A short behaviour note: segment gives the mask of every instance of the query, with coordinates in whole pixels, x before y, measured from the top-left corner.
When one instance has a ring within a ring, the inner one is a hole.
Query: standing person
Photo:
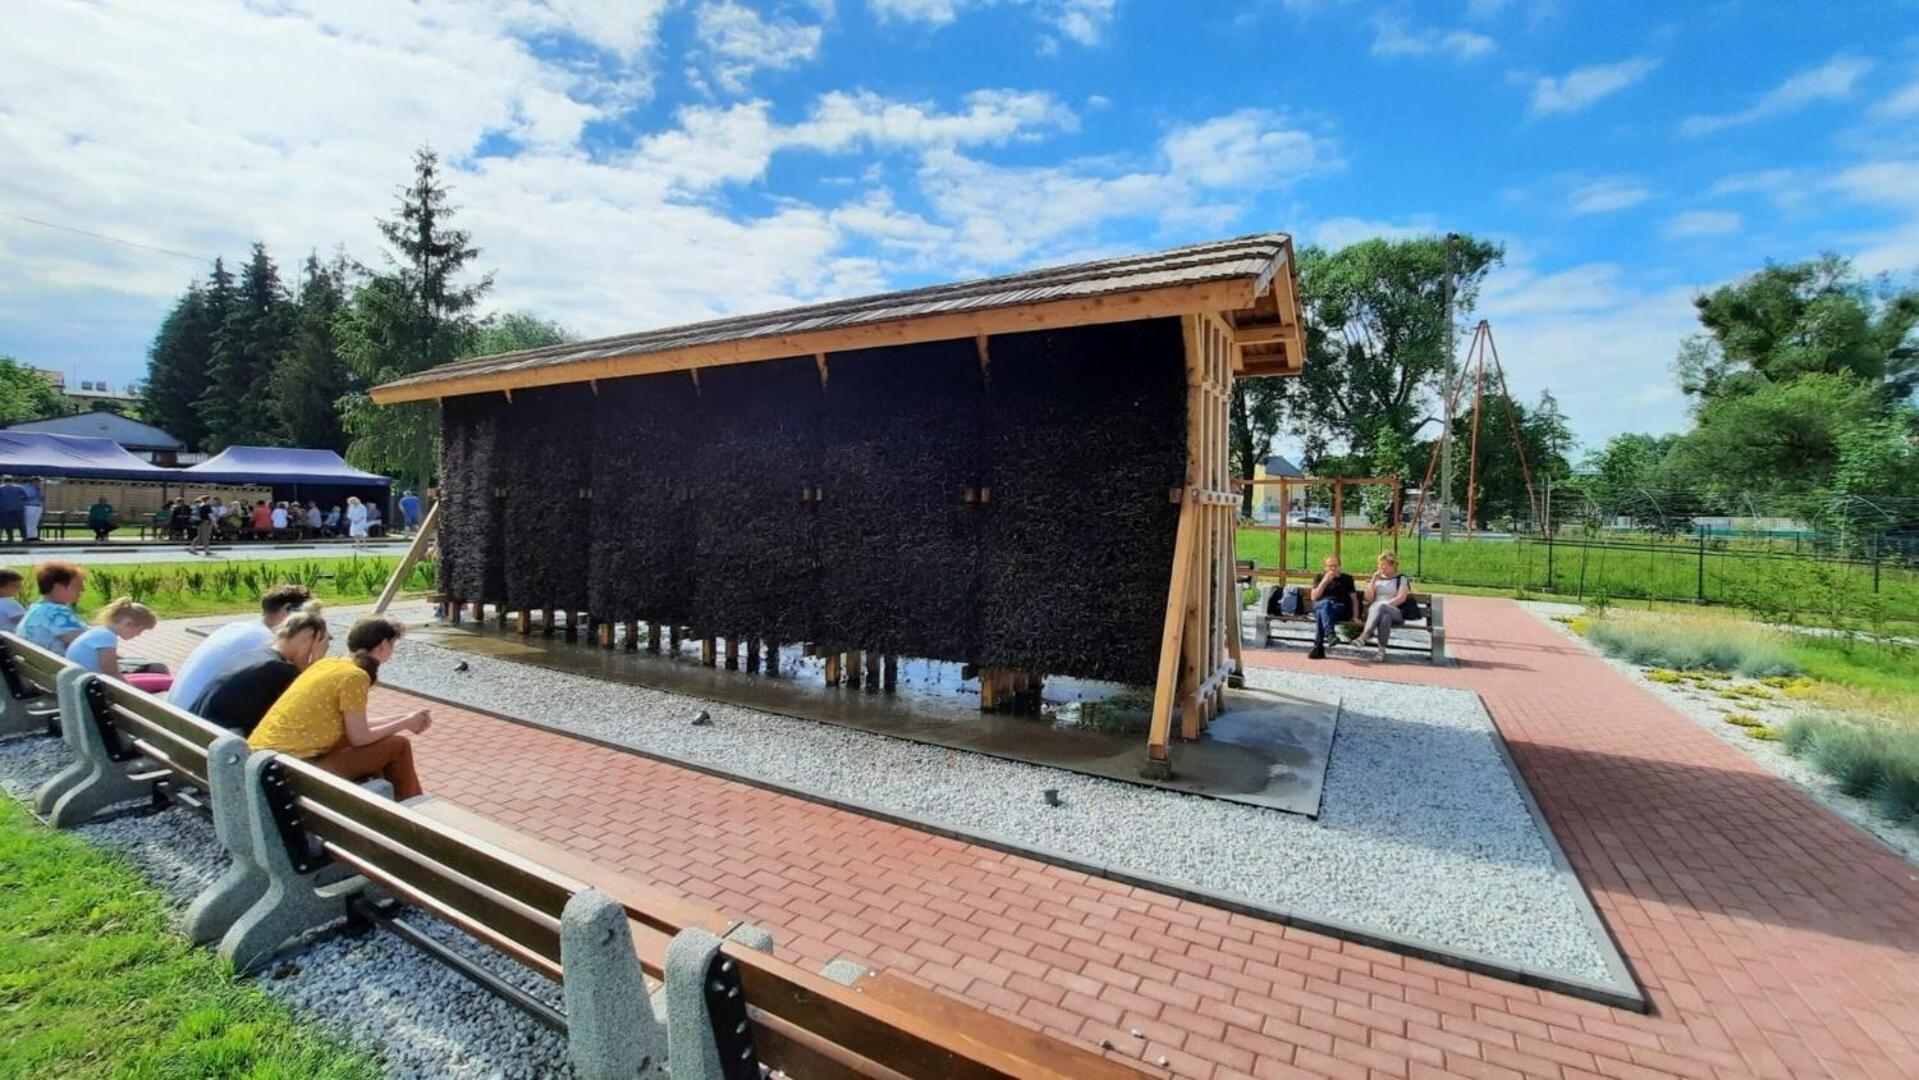
[[[192,520],[195,533],[193,542],[189,544],[189,553],[193,553],[196,549],[202,554],[211,557],[211,546],[215,525],[215,519],[212,506],[208,497],[202,496],[197,502],[192,511]]]
[[[346,517],[349,535],[353,538],[354,547],[362,547],[368,533],[368,516],[366,507],[357,497],[351,496],[347,499]]]
[[[0,567],[0,631],[16,633],[26,610],[17,597],[23,582],[23,576],[17,571],[10,568]]]
[[[88,526],[93,531],[96,542],[108,541],[113,530],[117,527],[114,518],[114,508],[103,493],[91,505],[88,512]]]
[[[376,772],[393,784],[396,799],[404,801],[422,794],[407,733],[425,733],[431,724],[430,711],[422,709],[403,715],[371,719],[366,714],[369,696],[380,666],[391,658],[396,641],[405,633],[400,624],[382,616],[357,621],[347,636],[348,657],[321,659],[299,675],[261,720],[247,741],[254,750],[269,750],[308,760],[320,768],[353,781]]]
[[[49,560],[34,567],[34,576],[40,599],[30,606],[21,621],[18,633],[20,637],[44,649],[64,655],[68,646],[88,626],[75,612],[73,606],[85,590],[86,571],[77,564],[62,560]]]
[[[415,491],[408,489],[399,501],[399,507],[403,516],[403,525],[406,532],[411,533],[421,525],[421,500]]]
[[[171,538],[177,540],[186,540],[191,536],[192,516],[190,508],[184,499],[174,500],[170,510],[168,521]]]
[[[18,536],[24,536],[24,511],[26,496],[24,489],[17,484],[11,476],[0,477],[0,537],[7,543],[14,543]]]
[[[1308,655],[1309,659],[1325,659],[1327,644],[1337,644],[1336,628],[1338,623],[1351,618],[1354,614],[1353,599],[1357,590],[1353,578],[1341,570],[1340,560],[1335,556],[1327,556],[1323,562],[1323,572],[1313,585],[1310,594],[1315,616],[1315,632],[1314,645]]]
[[[1356,644],[1364,648],[1370,637],[1376,641],[1377,659],[1383,662],[1387,659],[1387,646],[1392,627],[1422,616],[1417,603],[1412,597],[1412,584],[1410,578],[1401,574],[1396,553],[1384,550],[1378,557],[1376,570],[1365,590],[1370,606],[1368,617]]]
[[[25,539],[27,543],[39,543],[39,526],[44,513],[44,503],[41,486],[30,476],[23,481],[22,488],[26,499],[23,508],[23,519]]]
[[[182,707],[190,707],[214,676],[235,656],[241,653],[264,648],[272,642],[275,630],[288,616],[290,612],[308,603],[312,595],[306,587],[295,584],[281,584],[267,591],[261,599],[261,617],[257,620],[245,620],[228,623],[213,631],[193,652],[181,667],[169,698],[172,704]]]
[[[157,616],[148,608],[126,596],[110,601],[98,614],[95,626],[85,630],[73,639],[66,652],[67,659],[92,672],[118,678],[138,689],[160,695],[172,686],[172,678],[163,671],[148,670],[124,672],[120,668],[118,651],[121,641],[130,641],[157,625]]]
[[[248,649],[228,659],[188,707],[193,714],[247,737],[300,673],[325,656],[332,638],[320,604],[312,601],[290,612],[275,631],[268,646]]]

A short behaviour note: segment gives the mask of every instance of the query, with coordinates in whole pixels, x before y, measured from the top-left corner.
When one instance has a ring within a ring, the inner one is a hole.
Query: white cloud
[[[1348,216],[1329,218],[1313,224],[1304,233],[1311,243],[1330,250],[1334,250],[1375,238],[1397,240],[1437,235],[1440,231],[1433,215],[1414,215],[1407,223],[1400,223],[1364,219]]]
[[[1294,129],[1279,115],[1262,110],[1245,110],[1172,130],[1161,141],[1150,167],[1129,167],[1096,159],[1044,166],[1003,166],[983,162],[956,151],[938,150],[925,154],[917,179],[937,218],[954,228],[953,250],[959,257],[990,266],[1062,258],[1087,252],[1102,226],[1113,221],[1144,221],[1172,229],[1219,231],[1233,223],[1244,210],[1242,199],[1342,167],[1332,141]]]
[[[1495,41],[1486,35],[1461,29],[1447,31],[1434,27],[1416,27],[1403,18],[1382,13],[1373,18],[1375,35],[1371,48],[1372,55],[1383,57],[1416,56],[1440,54],[1459,61],[1471,60],[1492,52],[1496,47]]]
[[[1668,220],[1663,229],[1664,235],[1673,238],[1691,238],[1723,236],[1738,232],[1744,225],[1743,217],[1738,212],[1707,210],[1690,210],[1681,213]]]
[[[1470,18],[1483,21],[1494,19],[1503,13],[1511,4],[1513,0],[1469,0],[1467,7],[1467,13]]]
[[[1859,79],[1874,67],[1873,61],[1852,56],[1839,56],[1818,67],[1799,72],[1763,95],[1747,108],[1733,113],[1696,115],[1686,118],[1680,126],[1680,133],[1689,136],[1700,136],[1792,111],[1822,101],[1842,100],[1851,97]]]
[[[1658,66],[1659,60],[1642,57],[1611,64],[1594,65],[1577,69],[1562,77],[1541,77],[1534,81],[1530,108],[1535,116],[1579,111],[1640,81]]]
[[[1104,40],[1117,13],[1118,0],[868,0],[869,8],[883,21],[917,22],[934,27],[950,24],[969,11],[996,5],[1029,8],[1036,19],[1052,31],[1081,45],[1097,45]]]
[[[1637,206],[1651,198],[1650,190],[1628,178],[1614,177],[1595,180],[1581,185],[1569,193],[1568,210],[1576,216],[1614,212]]]
[[[1873,106],[1871,111],[1875,117],[1893,119],[1919,115],[1919,79],[1909,83]]]
[[[759,70],[787,70],[817,57],[824,30],[819,24],[802,24],[784,16],[768,17],[733,0],[722,0],[702,4],[696,14],[696,35],[704,49],[711,57],[714,74],[721,86],[736,93],[743,89],[747,78]]]

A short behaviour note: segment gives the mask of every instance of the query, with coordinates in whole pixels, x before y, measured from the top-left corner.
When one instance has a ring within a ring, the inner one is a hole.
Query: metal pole
[[[1443,296],[1446,358],[1446,375],[1441,442],[1442,463],[1441,474],[1441,542],[1450,540],[1452,530],[1451,515],[1451,491],[1453,469],[1452,432],[1454,424],[1452,390],[1455,373],[1455,359],[1453,285],[1453,247],[1457,234],[1449,231],[1443,240],[1444,264]]]
[[[1698,535],[1698,561],[1696,591],[1698,603],[1705,603],[1704,584],[1706,549],[1706,528],[1701,525]]]

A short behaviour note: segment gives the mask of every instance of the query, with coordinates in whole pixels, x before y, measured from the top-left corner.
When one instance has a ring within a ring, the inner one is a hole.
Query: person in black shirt
[[[1316,623],[1314,645],[1308,655],[1309,659],[1325,659],[1327,644],[1337,644],[1335,628],[1339,622],[1351,619],[1353,612],[1352,602],[1356,589],[1353,578],[1341,571],[1339,558],[1329,555],[1323,562],[1323,573],[1314,583],[1310,596],[1313,603]]]
[[[190,711],[213,723],[247,736],[299,674],[329,651],[330,633],[320,604],[310,601],[288,614],[276,631],[272,646],[248,650],[234,657],[220,670],[193,704]]]

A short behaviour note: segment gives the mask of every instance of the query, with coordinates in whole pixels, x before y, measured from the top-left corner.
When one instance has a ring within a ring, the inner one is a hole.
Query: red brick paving
[[[1644,985],[1654,1011],[1638,1015],[1214,909],[444,706],[418,749],[427,788],[524,830],[722,907],[774,930],[782,953],[820,963],[845,954],[912,975],[953,994],[1061,1034],[1113,1044],[1182,1076],[1217,1079],[1309,1075],[1364,1077],[1919,1076],[1919,876],[1904,861],[1505,601],[1453,597],[1448,608],[1457,669],[1338,660],[1310,664],[1296,651],[1248,650],[1250,665],[1467,687],[1481,693],[1566,852]],[[162,630],[143,651],[165,657],[188,643]],[[416,700],[384,689],[377,705],[399,711]]]

